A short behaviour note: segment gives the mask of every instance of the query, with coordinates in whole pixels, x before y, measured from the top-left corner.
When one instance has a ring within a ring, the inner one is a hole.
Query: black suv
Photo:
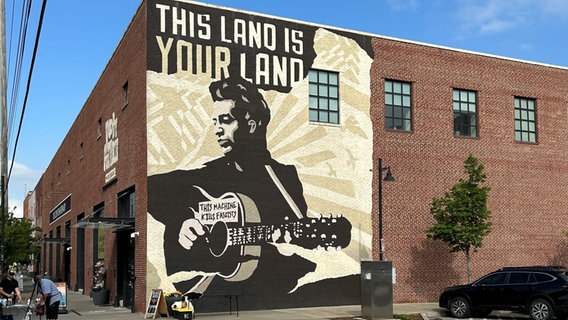
[[[453,317],[462,318],[473,316],[485,317],[494,310],[509,310],[518,312],[527,313],[535,320],[549,320],[556,316],[565,318],[568,312],[568,274],[566,268],[555,266],[535,266],[533,267],[506,267],[493,272],[468,285],[453,286],[445,289],[439,298],[439,306],[448,309]]]

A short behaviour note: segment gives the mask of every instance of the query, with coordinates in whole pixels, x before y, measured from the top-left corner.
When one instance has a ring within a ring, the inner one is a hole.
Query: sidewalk
[[[200,313],[198,309],[195,319],[212,320],[240,319],[249,320],[261,319],[282,320],[347,319],[358,318],[361,314],[361,305],[350,305],[348,306],[318,307],[308,308],[282,309],[251,311],[239,311],[238,318],[235,310],[230,314],[229,312],[209,313]],[[138,312],[133,314],[129,308],[115,307],[108,305],[101,306],[95,305],[90,297],[74,291],[67,290],[67,314],[60,314],[58,319],[69,320],[75,319],[80,320],[125,319],[144,319],[145,314]],[[443,310],[439,308],[437,303],[409,303],[407,304],[393,304],[393,314],[420,314],[426,319],[438,318]],[[23,284],[23,296],[26,298],[33,288],[33,283],[31,278],[24,277],[22,282]],[[14,318],[16,320],[22,319],[26,308],[18,313]],[[175,319],[172,315],[169,319]]]

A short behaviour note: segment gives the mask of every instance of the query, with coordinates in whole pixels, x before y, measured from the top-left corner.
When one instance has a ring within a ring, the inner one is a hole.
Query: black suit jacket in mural
[[[268,156],[261,160],[257,159],[247,161],[243,171],[236,170],[234,162],[225,156],[205,164],[202,168],[193,170],[179,170],[148,177],[148,206],[150,214],[165,225],[164,246],[166,264],[168,275],[184,271],[196,271],[215,272],[219,274],[207,288],[207,292],[225,293],[229,292],[272,299],[280,293],[285,295],[296,286],[297,280],[302,276],[315,269],[315,264],[295,254],[288,256],[282,256],[273,245],[262,241],[252,246],[254,250],[244,251],[228,251],[219,256],[211,253],[211,243],[199,239],[189,251],[184,248],[178,242],[180,228],[185,219],[194,218],[199,211],[198,207],[200,202],[207,201],[208,197],[221,198],[229,193],[238,197],[245,206],[245,225],[271,225],[298,220],[298,214],[294,212],[265,166],[268,165],[304,217],[307,209],[302,187],[295,167],[281,164]],[[177,289],[183,292],[193,287],[199,279],[195,278],[176,284]],[[243,270],[233,276],[232,273],[240,262]]]

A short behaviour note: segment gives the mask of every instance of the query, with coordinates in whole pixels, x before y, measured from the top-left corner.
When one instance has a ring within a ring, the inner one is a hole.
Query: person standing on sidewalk
[[[35,302],[36,306],[41,305],[44,301],[45,303],[46,320],[53,320],[58,319],[59,307],[60,302],[62,298],[61,294],[54,282],[49,279],[38,276],[36,280],[38,282],[38,286],[40,293],[38,296],[39,299]]]
[[[15,303],[19,303],[22,300],[18,282],[14,277],[16,273],[12,270],[9,270],[6,276],[0,282],[0,294],[1,298],[10,299]],[[13,320],[13,315],[2,315],[2,320]]]

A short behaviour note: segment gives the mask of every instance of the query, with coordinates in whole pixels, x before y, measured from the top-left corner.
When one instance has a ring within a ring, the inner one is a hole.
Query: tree
[[[14,217],[13,212],[8,212],[5,222],[5,228],[4,232],[5,236],[5,268],[14,263],[30,263],[30,256],[39,254],[39,249],[37,245],[37,239],[35,239],[33,235],[35,230],[41,232],[41,227],[33,227],[31,220],[24,218],[18,218]],[[3,273],[7,270],[1,270]]]
[[[436,221],[427,231],[427,237],[436,240],[441,240],[449,246],[451,252],[464,252],[466,259],[468,282],[471,282],[471,254],[481,248],[483,239],[490,233],[492,224],[489,220],[491,214],[487,207],[487,200],[490,187],[480,185],[486,181],[486,175],[483,171],[484,167],[471,153],[464,162],[465,173],[469,176],[467,180],[461,179],[442,197],[433,199],[430,211]]]

